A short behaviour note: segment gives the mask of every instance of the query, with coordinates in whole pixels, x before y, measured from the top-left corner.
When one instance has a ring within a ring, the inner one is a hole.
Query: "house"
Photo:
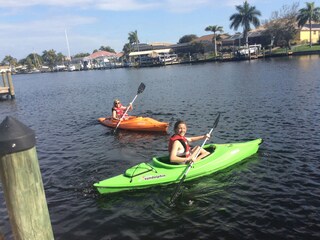
[[[167,49],[162,49],[148,50],[131,52],[129,55],[130,59],[131,57],[131,62],[135,62],[139,63],[140,66],[146,66],[164,64],[168,62],[172,62],[177,61],[177,55],[173,53],[171,48],[165,48]]]
[[[310,41],[310,26],[309,24],[305,24],[299,31],[297,36],[297,40],[300,42],[304,42],[309,43]],[[311,31],[312,29],[311,36],[311,42],[314,43],[320,43],[320,24],[318,23],[312,23],[311,26]]]
[[[110,68],[115,67],[117,62],[119,62],[120,57],[124,54],[120,53],[114,53],[106,51],[97,51],[88,56],[84,58],[83,59],[83,65],[84,69],[95,69]]]

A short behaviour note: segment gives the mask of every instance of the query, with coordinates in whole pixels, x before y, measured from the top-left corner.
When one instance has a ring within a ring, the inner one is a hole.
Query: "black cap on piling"
[[[4,155],[21,151],[29,149],[35,146],[35,134],[33,130],[26,126],[24,124],[17,120],[12,117],[7,116],[0,125],[0,155]]]

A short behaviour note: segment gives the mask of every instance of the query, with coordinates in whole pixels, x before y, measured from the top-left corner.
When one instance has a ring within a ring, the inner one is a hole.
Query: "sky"
[[[67,56],[82,53],[91,53],[102,46],[108,46],[121,53],[124,44],[128,43],[128,33],[137,30],[140,43],[148,43],[161,42],[175,44],[185,35],[194,34],[200,37],[211,33],[204,30],[207,26],[214,25],[222,26],[225,33],[231,34],[237,32],[233,29],[230,29],[230,16],[237,12],[235,5],[242,5],[245,0],[0,0],[0,63],[7,54],[19,60],[26,57],[31,53],[42,55],[43,51],[52,49]],[[256,7],[261,13],[260,21],[269,19],[273,11],[280,11],[284,5],[290,6],[294,3],[299,3],[299,8],[305,7],[305,1],[293,0],[248,0],[249,4]],[[313,0],[316,6],[320,6],[320,0]],[[239,28],[238,33],[243,29]]]

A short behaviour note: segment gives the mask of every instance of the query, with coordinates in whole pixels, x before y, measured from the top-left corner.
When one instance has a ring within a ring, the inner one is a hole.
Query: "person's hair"
[[[119,99],[115,99],[113,103],[115,107],[116,105],[116,103],[121,101]]]
[[[174,125],[174,131],[176,131],[177,130],[179,125],[181,124],[185,124],[187,126],[186,122],[182,120],[179,119]]]

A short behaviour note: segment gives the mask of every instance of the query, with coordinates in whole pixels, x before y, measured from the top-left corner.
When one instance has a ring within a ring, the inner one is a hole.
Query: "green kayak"
[[[166,185],[179,182],[182,176],[185,172],[187,168],[187,165],[179,165],[169,164],[169,156],[164,156],[160,157],[153,157],[151,163],[141,163],[126,170],[123,174],[103,180],[93,184],[100,194],[105,194],[123,191],[141,189],[151,187],[158,185]],[[210,144],[204,145],[204,149],[212,153],[205,158],[197,162],[195,162],[189,171],[184,181],[189,181],[218,171],[228,167],[254,154],[258,151],[259,146],[262,142],[262,139],[258,139],[240,143],[216,144]]]

